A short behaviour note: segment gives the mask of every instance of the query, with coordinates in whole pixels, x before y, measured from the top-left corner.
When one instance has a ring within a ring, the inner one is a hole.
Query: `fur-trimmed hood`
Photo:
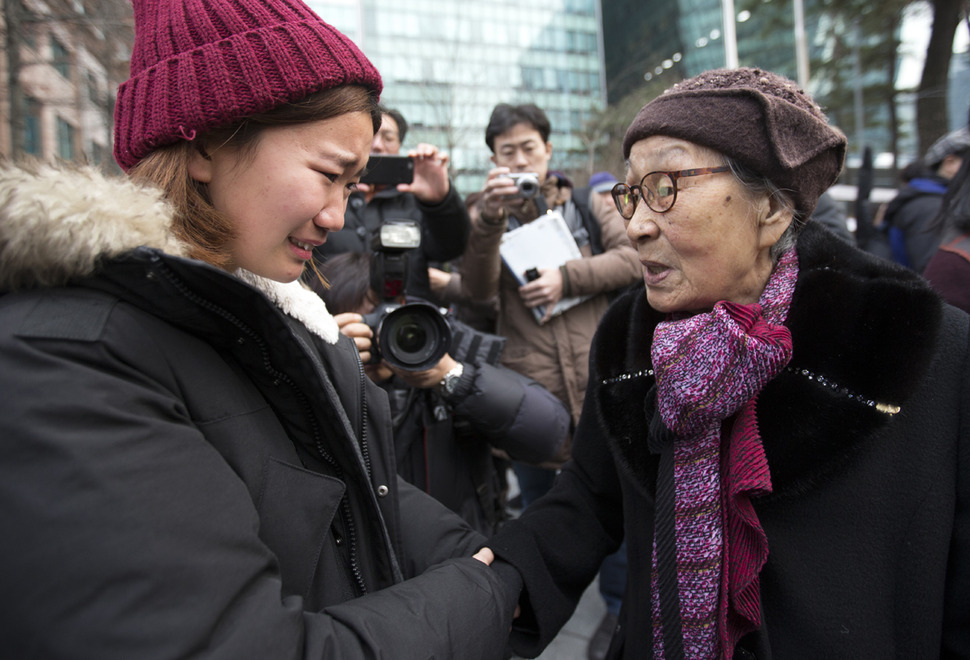
[[[908,269],[874,257],[846,244],[824,229],[810,222],[798,239],[799,275],[786,325],[791,329],[794,348],[792,362],[757,397],[757,418],[777,497],[805,490],[905,409],[908,401],[928,371],[942,317],[942,302],[923,279]],[[641,483],[651,481],[657,456],[649,453],[643,407],[630,406],[630,401],[645,401],[647,423],[654,419],[653,382],[650,348],[653,329],[665,316],[649,308],[642,285],[623,296],[608,312],[595,339],[593,361],[598,378],[592,385],[603,424],[618,441],[620,456]]]
[[[107,263],[139,248],[148,248],[173,258],[186,259],[188,250],[171,232],[173,212],[159,190],[135,183],[125,177],[107,177],[94,168],[44,165],[17,167],[8,164],[0,167],[0,292],[59,286],[93,276]],[[282,311],[304,323],[310,330],[331,344],[336,342],[339,334],[336,323],[320,297],[298,282],[279,283],[239,269],[232,275],[263,293]]]

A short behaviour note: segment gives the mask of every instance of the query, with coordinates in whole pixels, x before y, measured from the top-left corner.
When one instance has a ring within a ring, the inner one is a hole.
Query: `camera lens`
[[[539,185],[534,180],[526,179],[519,182],[518,187],[520,195],[525,198],[530,198],[535,196],[539,191]]]
[[[393,344],[403,352],[410,353],[415,353],[420,352],[427,342],[427,332],[420,322],[413,322],[411,318],[396,327],[393,339]]]
[[[444,318],[434,306],[422,303],[411,303],[394,310],[382,322],[379,337],[379,342],[383,358],[391,365],[408,371],[421,371],[433,367],[447,351],[451,341],[451,331]]]

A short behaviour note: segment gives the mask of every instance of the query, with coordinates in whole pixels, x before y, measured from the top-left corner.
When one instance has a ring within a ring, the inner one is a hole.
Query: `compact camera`
[[[540,182],[537,174],[529,172],[523,173],[510,173],[505,176],[512,179],[518,189],[517,196],[524,198],[530,198],[534,197],[539,193],[540,187]]]

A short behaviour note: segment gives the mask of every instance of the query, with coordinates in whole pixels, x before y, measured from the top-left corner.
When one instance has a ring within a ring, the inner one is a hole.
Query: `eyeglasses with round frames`
[[[726,172],[730,170],[729,166],[714,167],[694,168],[677,171],[664,172],[660,171],[650,172],[643,177],[639,185],[630,185],[623,183],[616,184],[612,190],[612,196],[617,209],[622,217],[627,220],[632,219],[638,203],[639,199],[643,198],[650,209],[658,213],[664,213],[670,210],[676,201],[677,191],[677,179]]]

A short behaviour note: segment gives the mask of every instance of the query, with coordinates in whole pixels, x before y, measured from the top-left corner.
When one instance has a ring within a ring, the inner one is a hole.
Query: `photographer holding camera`
[[[398,474],[460,515],[474,528],[487,535],[495,532],[506,516],[502,483],[493,458],[493,448],[502,450],[517,459],[536,464],[556,456],[569,433],[570,416],[563,404],[540,384],[496,364],[504,343],[502,338],[476,331],[452,318],[446,319],[436,307],[409,299],[406,304],[383,300],[378,291],[388,288],[382,278],[393,279],[397,274],[384,274],[379,264],[382,250],[371,253],[347,253],[333,257],[320,270],[331,286],[322,294],[342,333],[355,340],[367,375],[389,394]]]
[[[609,303],[609,293],[639,281],[641,270],[637,255],[627,240],[622,219],[613,207],[596,219],[585,204],[573,203],[571,183],[548,169],[552,151],[550,122],[544,112],[533,104],[518,105],[500,104],[493,109],[485,136],[495,168],[490,172],[482,190],[466,199],[472,221],[472,232],[462,260],[462,292],[465,297],[483,302],[499,296],[498,331],[508,339],[501,364],[541,383],[570,409],[574,423],[578,420],[587,383],[589,346],[598,322]],[[522,286],[502,263],[499,247],[504,233],[532,221],[549,210],[561,211],[583,257],[567,262],[559,268],[539,269],[539,277]],[[549,489],[557,467],[568,458],[568,442],[557,461],[547,465],[550,469],[514,463],[525,505]],[[588,299],[555,317],[548,315],[537,325],[531,309],[543,305],[550,311],[561,298],[589,295]]]
[[[347,252],[366,252],[371,250],[375,234],[387,219],[404,219],[416,221],[422,230],[421,247],[411,255],[409,279],[411,294],[436,303],[440,302],[430,287],[427,266],[429,262],[444,262],[459,257],[465,248],[470,228],[469,215],[461,198],[450,182],[447,167],[450,158],[433,145],[422,143],[407,153],[409,169],[389,170],[381,169],[380,180],[370,179],[366,171],[362,182],[350,196],[345,213],[343,229],[330,234],[326,243],[316,248],[315,255],[321,262],[335,255]],[[382,123],[372,142],[371,156],[398,156],[408,128],[407,122],[398,111],[381,106]]]

